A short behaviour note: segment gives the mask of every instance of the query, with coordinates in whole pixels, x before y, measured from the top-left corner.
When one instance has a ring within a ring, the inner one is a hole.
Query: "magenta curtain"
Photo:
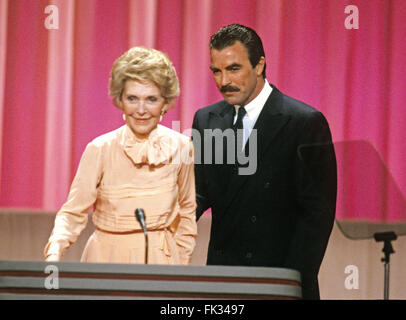
[[[194,113],[199,108],[220,99],[209,70],[208,38],[220,27],[230,23],[240,23],[253,27],[263,39],[266,53],[268,80],[284,92],[315,107],[324,113],[330,124],[334,142],[362,140],[371,145],[379,154],[393,181],[390,188],[381,188],[382,173],[370,176],[370,185],[376,186],[372,195],[385,197],[393,188],[399,191],[397,199],[401,208],[406,191],[406,1],[400,0],[255,0],[114,0],[0,0],[0,180],[0,207],[57,210],[65,200],[80,157],[86,144],[95,137],[122,125],[121,113],[112,104],[108,96],[108,78],[113,61],[127,49],[136,45],[154,47],[167,53],[175,64],[181,83],[181,95],[174,109],[166,115],[163,124],[188,134]],[[375,199],[367,192],[356,193],[356,177],[347,172],[339,174],[339,200],[344,189],[341,177],[345,174],[345,188],[350,183],[354,195],[370,201]],[[47,29],[43,23],[49,14],[44,11],[49,4],[58,7],[59,21],[58,29]],[[359,16],[359,29],[346,29],[345,20],[350,14],[344,12],[347,5],[357,5]],[[363,217],[347,208],[337,212],[338,216]],[[393,210],[397,213],[390,219],[395,220],[406,219],[403,210]],[[362,164],[350,164],[356,167],[362,170]],[[384,213],[376,211],[371,213],[378,216]]]

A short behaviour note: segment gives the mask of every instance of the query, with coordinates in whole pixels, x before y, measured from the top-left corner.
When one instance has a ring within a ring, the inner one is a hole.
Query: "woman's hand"
[[[60,259],[59,255],[57,254],[51,254],[47,256],[45,260],[46,261],[59,261]]]

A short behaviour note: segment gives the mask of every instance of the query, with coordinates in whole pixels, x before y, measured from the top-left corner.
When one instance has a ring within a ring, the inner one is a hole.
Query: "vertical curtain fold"
[[[72,96],[73,58],[74,7],[75,3],[74,0],[55,0],[51,3],[58,7],[59,19],[59,29],[48,32],[48,41],[47,92],[46,108],[45,112],[46,120],[44,167],[43,206],[45,210],[51,210],[63,202],[66,197],[71,177],[70,165],[71,139]]]
[[[2,120],[3,124],[2,133],[2,153],[0,206],[15,207],[42,208],[42,197],[44,169],[44,154],[45,118],[44,112],[46,101],[46,72],[48,45],[47,40],[47,31],[44,26],[44,9],[49,3],[43,0],[35,1],[20,0],[22,1],[9,1],[7,11],[7,45],[0,49],[6,52],[6,65],[4,85],[4,91]]]
[[[3,131],[3,124],[4,102],[5,81],[6,75],[6,50],[2,49],[4,50],[0,50],[0,180],[1,182],[2,164],[2,141],[3,135],[1,134]],[[7,18],[8,0],[0,1],[0,48],[6,48],[7,44]],[[0,192],[3,185],[0,182]]]
[[[156,36],[157,14],[157,0],[129,0],[129,26],[128,24],[129,31],[129,47],[137,46],[156,47]]]
[[[181,72],[180,79],[182,86],[182,94],[180,97],[180,103],[184,106],[179,118],[181,126],[181,130],[191,127],[190,121],[196,109],[209,103],[207,93],[209,81],[209,62],[208,40],[210,36],[210,27],[212,7],[212,0],[204,0],[202,1],[184,1],[184,10],[182,30]]]

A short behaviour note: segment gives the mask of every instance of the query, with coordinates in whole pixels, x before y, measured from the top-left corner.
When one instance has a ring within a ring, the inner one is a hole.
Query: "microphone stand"
[[[145,237],[145,264],[148,264],[148,235],[145,223],[145,214],[143,209],[139,208],[138,207],[135,211],[135,215],[143,230]]]
[[[384,252],[384,257],[380,259],[384,264],[384,300],[388,300],[389,298],[389,280],[390,258],[390,254],[394,253],[395,252],[392,246],[391,241],[397,239],[397,235],[394,232],[390,231],[392,232],[387,232],[375,233],[374,236],[376,242],[384,242],[384,246],[382,251]]]
[[[145,264],[148,264],[148,253],[149,249],[148,240],[148,235],[146,229],[143,229],[143,230],[145,237]]]

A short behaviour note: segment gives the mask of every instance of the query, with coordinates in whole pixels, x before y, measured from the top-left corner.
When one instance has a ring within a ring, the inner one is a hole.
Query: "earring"
[[[126,117],[124,113],[122,115],[123,120],[126,121]]]
[[[159,121],[161,122],[163,118],[163,116],[166,112],[166,110],[162,110],[160,114],[160,120]]]

